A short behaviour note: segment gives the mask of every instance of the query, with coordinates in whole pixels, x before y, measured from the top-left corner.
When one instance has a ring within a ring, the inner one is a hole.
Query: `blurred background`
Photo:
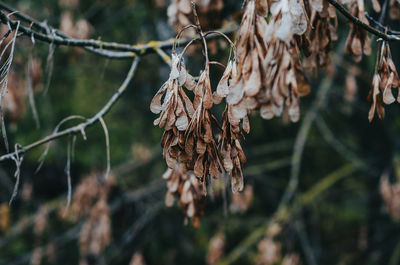
[[[339,14],[338,40],[332,47],[332,66],[310,78],[312,93],[301,101],[301,120],[293,125],[287,118],[265,121],[257,113],[251,116],[251,131],[243,143],[248,161],[244,169],[245,191],[234,196],[224,180],[216,181],[208,195],[205,213],[197,229],[188,223],[178,206],[165,207],[166,182],[161,178],[166,166],[161,154],[160,140],[163,130],[152,125],[156,116],[150,112],[149,105],[153,96],[169,76],[169,66],[155,53],[142,58],[135,77],[124,95],[104,119],[109,131],[112,173],[110,178],[105,181],[106,153],[104,133],[100,123],[86,130],[87,140],[77,137],[71,162],[72,190],[72,206],[66,211],[68,185],[65,170],[68,160],[68,146],[72,139],[67,137],[52,142],[43,166],[35,173],[46,145],[33,150],[25,155],[21,170],[21,181],[17,197],[9,207],[14,184],[15,163],[11,160],[0,164],[0,264],[129,264],[133,265],[156,264],[283,264],[287,265],[306,264],[400,264],[400,148],[400,106],[396,103],[386,109],[386,117],[382,122],[376,118],[370,124],[367,119],[370,104],[367,100],[375,65],[376,41],[372,41],[372,54],[356,65],[342,50],[350,27]],[[33,45],[29,38],[20,36],[17,40],[6,102],[6,122],[10,146],[29,144],[51,133],[59,121],[70,115],[90,117],[99,111],[120,85],[128,71],[131,60],[109,60],[87,52],[79,48],[53,47],[38,41]],[[168,23],[167,10],[170,0],[34,0],[8,0],[7,4],[76,38],[90,38],[132,44],[144,44],[153,40],[166,40],[174,37],[175,33]],[[208,27],[240,23],[241,1],[225,0],[222,11],[208,19],[216,22]],[[229,52],[223,40],[212,42],[212,59],[226,63]],[[193,49],[185,59],[191,73],[198,73],[204,62],[200,52]],[[279,204],[290,179],[299,181],[292,203]],[[31,80],[37,112],[37,120],[27,94],[28,76]],[[399,43],[393,43],[391,47],[395,64],[400,68]],[[212,79],[214,89],[222,73],[221,68],[214,67]],[[377,17],[370,7],[370,1],[366,1],[367,9],[372,16]],[[62,128],[74,125],[79,121],[68,121]],[[7,153],[2,143],[1,154]]]

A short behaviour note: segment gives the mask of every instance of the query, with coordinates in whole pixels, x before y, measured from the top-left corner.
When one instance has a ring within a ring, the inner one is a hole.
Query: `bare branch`
[[[36,127],[38,130],[40,128],[40,124],[39,117],[36,106],[35,101],[32,84],[31,71],[32,73],[33,63],[33,57],[34,45],[34,41],[31,48],[27,66],[26,86],[29,102],[33,117],[34,121],[35,121]]]
[[[67,198],[67,204],[66,209],[68,210],[70,206],[72,197],[72,192],[71,173],[71,159],[72,139],[70,139],[70,140],[67,147],[67,163],[65,168],[65,172],[67,177],[67,183],[68,187]],[[65,212],[66,214],[66,211]]]
[[[104,122],[103,118],[100,118],[99,120],[102,126],[105,136],[106,148],[107,164],[105,178],[109,178],[108,177],[110,173],[111,168],[110,161],[110,145],[108,129],[105,122]]]
[[[65,118],[59,122],[53,131],[53,135],[54,134],[58,132],[60,127],[66,122],[74,119],[78,119],[85,120],[85,117],[78,115],[73,115]],[[40,170],[49,151],[50,146],[50,142],[48,142],[46,146],[45,150],[42,154],[39,159],[39,164],[36,170],[35,169],[35,174],[37,174]]]
[[[24,156],[23,158],[23,154],[19,155],[18,151],[20,147],[17,143],[15,146],[15,155],[14,155],[10,158],[15,161],[16,168],[14,176],[16,179],[16,181],[11,198],[9,202],[9,205],[11,205],[17,194],[20,181],[21,170],[21,166]]]
[[[386,27],[380,23],[380,22],[376,20],[367,13],[365,13],[365,17],[367,18],[369,22],[373,24],[374,26],[379,28],[385,30]],[[400,31],[390,30],[392,29],[387,29],[387,33],[389,34],[400,35]]]
[[[305,192],[296,198],[296,202],[292,205],[280,205],[274,215],[262,225],[252,230],[252,232],[237,246],[229,253],[227,253],[224,257],[217,265],[226,265],[234,263],[237,260],[251,247],[259,241],[265,235],[268,228],[271,223],[278,222],[285,225],[297,212],[308,205],[339,181],[344,178],[349,176],[356,171],[355,166],[350,163],[342,166],[324,177]]]
[[[293,152],[291,164],[291,169],[289,182],[280,203],[280,206],[285,205],[291,200],[298,187],[298,180],[300,173],[302,156],[308,137],[309,132],[311,128],[317,117],[317,115],[320,110],[324,105],[329,91],[332,86],[333,81],[333,77],[328,77],[321,81],[322,82],[312,106],[304,118],[298,133],[296,139],[293,149]],[[337,49],[339,55],[343,53],[343,41]],[[340,55],[339,58],[343,58]],[[340,62],[337,63],[340,65]]]
[[[291,169],[289,182],[286,190],[281,201],[281,205],[287,204],[293,196],[296,190],[298,185],[298,181],[300,173],[302,156],[309,134],[311,128],[317,116],[318,111],[322,108],[325,103],[325,100],[329,91],[332,86],[333,78],[327,78],[322,81],[322,84],[318,90],[318,94],[311,109],[307,113],[302,123],[298,133],[296,139],[293,149],[293,153],[291,163]]]
[[[386,41],[400,41],[400,37],[396,35],[385,34],[385,33],[374,28],[366,24],[357,18],[352,15],[348,10],[336,1],[334,0],[326,0],[333,6],[349,20],[354,24],[359,26],[376,36],[381,38]]]
[[[102,109],[95,115],[91,118],[84,122],[72,127],[66,129],[59,132],[53,133],[49,135],[42,139],[28,145],[22,147],[14,152],[3,155],[0,157],[0,161],[3,161],[11,159],[17,155],[20,155],[25,153],[44,144],[67,135],[74,135],[80,133],[84,134],[84,130],[88,127],[92,126],[102,118],[109,112],[111,108],[118,100],[124,92],[129,84],[133,78],[139,62],[141,57],[136,56],[133,61],[130,69],[123,83],[119,88],[113,95]]]
[[[46,74],[46,79],[44,89],[44,95],[46,95],[48,91],[53,73],[54,67],[54,55],[56,47],[53,42],[51,44],[50,42],[48,54],[46,61],[46,66],[45,70]],[[53,34],[54,37],[54,31],[50,30],[48,30],[48,34]]]
[[[55,44],[56,45],[64,45],[84,48],[89,51],[108,58],[121,59],[131,58],[138,54],[142,55],[151,53],[155,53],[159,49],[171,49],[174,44],[174,40],[158,41],[152,41],[146,44],[140,45],[134,45],[111,42],[107,42],[91,39],[85,40],[72,38],[49,26],[43,24],[34,20],[28,16],[19,12],[14,15],[24,21],[40,29],[43,32],[38,32],[28,27],[21,26],[20,31],[24,34],[37,40]],[[14,29],[18,21],[12,20],[0,10],[0,21],[5,24],[10,24],[11,28]],[[221,32],[225,34],[231,34],[237,31],[237,26],[231,28],[219,30]],[[0,8],[9,12],[16,11],[0,1]],[[206,39],[214,39],[221,38],[221,34],[209,34]],[[179,45],[185,45],[193,39],[182,39],[178,41]],[[47,33],[46,28],[53,30],[55,34],[53,35]]]

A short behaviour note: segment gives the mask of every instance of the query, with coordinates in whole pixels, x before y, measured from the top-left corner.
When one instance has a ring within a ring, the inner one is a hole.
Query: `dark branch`
[[[365,17],[369,20],[369,22],[375,26],[376,27],[381,28],[379,29],[384,30],[388,27],[386,27],[372,17],[367,13],[365,13]],[[390,30],[392,29],[387,29],[387,33],[390,34],[396,35],[400,35],[400,31]]]
[[[36,31],[31,28],[21,25],[19,31],[25,35],[44,42],[53,43],[56,45],[63,45],[83,48],[91,52],[108,58],[117,59],[133,58],[137,54],[142,55],[154,53],[156,49],[162,49],[164,50],[173,48],[174,40],[158,41],[154,41],[141,45],[134,45],[111,42],[107,42],[91,39],[86,40],[82,39],[77,39],[70,37],[56,29],[45,24],[37,21],[24,14],[18,12],[12,15],[40,30],[40,32]],[[9,18],[4,12],[0,11],[0,21],[4,24],[9,24],[13,30],[16,26],[18,22]],[[15,12],[16,10],[1,2],[0,3],[0,9],[10,12]],[[225,34],[233,34],[238,28],[234,27],[220,31]],[[214,39],[222,37],[217,34],[209,34],[206,39]],[[193,39],[183,39],[178,42],[179,45],[185,45]],[[49,29],[55,33],[53,35],[47,33]]]
[[[354,24],[359,26],[366,30],[372,34],[376,35],[376,36],[381,38],[386,41],[400,41],[400,37],[395,35],[387,34],[372,27],[366,24],[357,18],[352,15],[348,10],[336,1],[334,0],[326,0],[333,6],[349,20]]]

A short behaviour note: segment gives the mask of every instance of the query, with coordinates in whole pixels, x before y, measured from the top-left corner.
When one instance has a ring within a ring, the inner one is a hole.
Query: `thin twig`
[[[110,143],[108,129],[106,124],[102,117],[99,120],[101,124],[105,135],[106,149],[106,158],[107,164],[106,169],[105,178],[109,178],[108,177],[110,173],[111,168],[110,149]]]
[[[329,174],[311,187],[308,191],[297,197],[297,201],[292,205],[296,206],[292,209],[287,205],[281,205],[275,213],[266,223],[255,229],[236,247],[221,260],[217,265],[226,265],[234,263],[237,260],[251,247],[259,241],[265,235],[270,223],[278,222],[283,225],[287,223],[294,214],[314,201],[325,191],[331,187],[340,180],[354,172],[356,168],[351,164],[347,164]]]
[[[158,180],[152,182],[148,185],[131,192],[125,193],[121,196],[117,198],[110,203],[110,212],[113,214],[122,207],[128,203],[134,203],[145,198],[155,194],[159,194],[164,184],[161,179],[156,179]],[[47,244],[40,247],[40,249],[45,250],[53,243],[59,247],[79,237],[83,222],[79,222],[63,234],[54,238],[52,238],[51,242]],[[28,263],[34,251],[32,251],[19,256],[15,261],[8,260],[5,264],[11,265],[24,264]],[[60,206],[60,200],[56,199],[49,207],[51,211],[57,210]],[[20,234],[21,230],[19,225],[17,225],[11,229],[13,229],[13,236],[16,236]],[[28,223],[26,227],[30,227],[33,223],[35,215],[31,215],[25,222]],[[157,212],[162,208],[160,204],[156,207]],[[0,247],[3,246],[1,243]]]
[[[371,24],[373,24],[375,27],[379,27],[381,30],[385,30],[386,27],[380,23],[380,22],[376,20],[367,13],[365,13],[365,16]],[[392,29],[387,29],[387,33],[390,34],[396,35],[400,35],[400,31],[390,30]]]
[[[385,0],[383,4],[383,5],[379,19],[379,23],[382,24],[384,23],[386,17],[387,9],[387,8],[389,4],[389,0]],[[391,34],[390,32],[389,34]]]
[[[366,163],[359,158],[355,153],[350,150],[342,143],[336,138],[334,134],[330,129],[323,118],[319,115],[316,120],[316,124],[318,129],[319,129],[322,136],[328,144],[334,148],[337,152],[350,161],[356,166],[361,169],[367,169],[371,170]]]
[[[85,48],[93,48],[90,51],[109,58],[120,59],[132,58],[137,54],[142,55],[156,52],[156,49],[171,49],[174,44],[174,40],[158,41],[152,41],[146,44],[140,45],[134,45],[111,42],[104,42],[99,40],[89,39],[77,39],[69,37],[49,26],[56,34],[52,35],[52,34],[38,32],[27,27],[21,25],[20,32],[30,37],[43,42],[52,43],[55,45],[61,45]],[[12,20],[0,10],[0,21],[4,24],[9,24],[13,30],[19,21]],[[231,34],[237,31],[237,26],[228,29],[218,30],[225,34]],[[209,34],[206,39],[214,39],[221,38],[221,34]],[[191,38],[179,40],[179,45],[185,45],[193,39]],[[4,4],[0,2],[0,8],[6,9]],[[46,27],[37,22],[35,25],[41,25],[42,29]],[[123,53],[115,53],[115,51],[125,52]],[[26,15],[24,19],[28,19]]]
[[[281,205],[286,204],[291,200],[297,188],[298,184],[301,166],[302,157],[303,153],[309,134],[311,128],[317,116],[318,112],[324,105],[326,101],[327,94],[332,86],[333,78],[325,78],[322,82],[315,100],[311,108],[307,113],[302,123],[298,133],[296,139],[293,149],[293,154],[291,164],[291,169],[289,183],[280,203]]]
[[[16,168],[14,175],[14,176],[16,179],[16,180],[11,198],[9,202],[9,205],[11,205],[17,194],[20,182],[21,169],[21,165],[24,157],[23,154],[18,154],[18,151],[20,147],[17,143],[15,146],[15,155],[10,158],[13,160],[14,160]]]
[[[292,158],[290,176],[288,184],[280,203],[280,206],[287,204],[292,198],[297,189],[298,185],[301,166],[301,162],[303,153],[308,137],[308,135],[320,109],[324,107],[328,93],[332,87],[334,76],[326,76],[322,81],[319,88],[315,99],[310,109],[305,116],[304,120],[303,120],[295,141]],[[342,58],[344,42],[342,40],[340,44],[336,50],[340,58]],[[340,60],[337,65],[341,64]]]
[[[75,126],[71,127],[59,132],[54,133],[42,139],[28,145],[22,147],[14,152],[3,155],[0,157],[0,161],[4,161],[10,159],[16,155],[25,153],[44,144],[67,135],[74,135],[80,133],[85,134],[85,129],[91,126],[97,122],[110,111],[111,107],[115,104],[124,92],[129,84],[133,78],[140,59],[137,55],[134,59],[130,69],[123,83],[119,88],[113,95],[102,109],[95,115],[91,118],[86,121]]]
[[[333,6],[349,20],[354,24],[359,26],[366,30],[372,34],[376,35],[378,37],[382,38],[383,40],[390,41],[400,41],[400,37],[395,35],[385,34],[385,33],[374,28],[366,24],[359,19],[355,17],[344,7],[336,1],[334,0],[326,0]]]
[[[36,127],[38,130],[40,128],[40,124],[39,117],[36,106],[35,101],[33,90],[32,78],[31,78],[33,67],[33,57],[34,45],[34,41],[31,48],[27,66],[26,86],[29,102],[33,117],[34,121],[35,121]]]
[[[86,120],[86,118],[82,116],[78,115],[72,115],[65,118],[58,123],[52,133],[54,134],[58,132],[60,127],[65,123],[68,121],[74,120],[75,119]],[[37,168],[36,169],[34,174],[37,174],[40,170],[43,165],[49,151],[50,147],[50,142],[48,142],[44,151],[41,155],[39,159],[39,164]]]
[[[308,238],[307,233],[304,227],[303,221],[301,220],[296,220],[295,223],[295,228],[301,244],[302,249],[308,265],[317,265],[317,263],[316,258]]]
[[[46,65],[45,69],[46,75],[46,79],[45,83],[44,90],[43,94],[46,95],[50,86],[50,84],[54,69],[54,55],[56,47],[52,41],[49,46],[48,55],[46,61]],[[54,31],[50,31],[49,29],[48,34],[52,33],[54,37]]]
[[[68,210],[70,206],[72,198],[72,190],[71,171],[71,155],[72,143],[72,139],[70,139],[70,140],[67,147],[67,163],[65,168],[65,172],[67,177],[67,184],[68,188],[67,197],[67,203],[66,210]],[[64,212],[67,213],[67,211]]]

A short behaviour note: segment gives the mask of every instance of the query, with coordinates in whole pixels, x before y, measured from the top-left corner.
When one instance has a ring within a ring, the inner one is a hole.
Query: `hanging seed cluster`
[[[376,112],[379,118],[382,119],[384,118],[385,114],[384,104],[390,104],[396,101],[395,97],[393,95],[392,89],[399,89],[400,83],[399,77],[395,66],[393,62],[390,50],[389,44],[385,41],[380,41],[378,49],[379,53],[378,60],[376,65],[372,83],[372,87],[369,93],[369,98],[372,102],[368,117],[370,122],[372,121]],[[400,93],[398,93],[397,101],[400,103]]]
[[[224,35],[232,49],[223,73],[218,84],[210,84],[210,62],[208,56],[208,43],[202,28],[213,28],[209,21],[218,21],[223,5],[223,0],[197,1],[197,13],[189,0],[173,0],[168,9],[169,20],[180,37],[190,30],[198,32],[199,37],[185,47],[182,53],[172,52],[170,76],[155,95],[151,103],[151,111],[160,116],[153,122],[165,130],[161,142],[163,150],[163,156],[169,168],[163,177],[167,180],[168,191],[166,201],[170,205],[176,199],[186,214],[196,223],[203,212],[204,200],[208,185],[212,180],[230,175],[232,192],[242,191],[244,187],[243,165],[247,162],[242,145],[244,135],[250,133],[249,113],[258,113],[264,120],[282,116],[296,123],[300,118],[300,98],[310,93],[310,89],[307,74],[317,74],[319,68],[325,69],[330,66],[331,61],[330,54],[333,44],[338,38],[337,34],[338,22],[336,9],[325,0],[244,0],[242,21],[234,44]],[[383,104],[389,104],[395,101],[392,90],[399,87],[399,78],[391,56],[389,44],[381,41],[379,45],[379,55],[370,96],[373,103],[369,115],[370,122],[377,111],[379,119],[384,117]],[[350,29],[345,48],[346,53],[352,57],[355,62],[361,62],[363,55],[371,54],[370,39],[366,31],[357,24],[350,23]],[[200,39],[206,64],[200,73],[190,74],[182,60],[189,46]],[[366,24],[364,0],[342,0],[341,3],[346,5],[352,15]],[[391,17],[397,17],[396,13],[400,4],[398,0],[390,0]],[[356,93],[355,76],[345,82]],[[225,109],[221,115],[214,112],[217,104],[225,104]],[[374,11],[380,12],[381,7],[378,1],[372,0]]]
[[[389,11],[389,12],[391,19],[400,19],[400,0],[390,0]]]
[[[221,12],[224,6],[223,0],[197,0],[196,2],[198,10],[198,14],[201,25],[204,30],[209,30],[217,28],[221,26],[222,21]],[[191,1],[189,0],[173,0],[168,7],[167,12],[169,24],[173,27],[176,33],[177,33],[184,27],[190,24],[195,24],[195,18],[192,12]],[[187,31],[184,35],[189,37],[194,35],[196,31]]]
[[[308,57],[304,58],[303,65],[308,72],[317,74],[319,67],[324,69],[329,66],[331,62],[330,57],[330,52],[332,47],[332,43],[338,39],[336,32],[337,30],[338,22],[335,8],[326,1],[318,0],[309,1],[306,10],[309,10],[310,26],[305,34],[306,46],[301,47],[308,53]]]
[[[352,56],[354,61],[358,63],[361,61],[363,54],[370,55],[371,51],[370,42],[367,31],[366,31],[359,26],[352,23],[350,23],[350,31],[347,39],[346,44],[345,50],[347,54]],[[349,5],[352,15],[357,18],[365,24],[369,24],[369,23],[365,16],[364,0],[353,0]]]
[[[202,216],[204,212],[205,200],[204,194],[202,190],[203,187],[200,185],[198,180],[192,171],[184,171],[177,163],[173,169],[169,168],[167,170],[162,177],[167,181],[167,191],[165,199],[165,204],[168,206],[172,206],[175,200],[177,200],[180,207],[183,210],[187,217],[191,218],[192,222],[194,226],[198,226],[200,223],[200,216]]]

